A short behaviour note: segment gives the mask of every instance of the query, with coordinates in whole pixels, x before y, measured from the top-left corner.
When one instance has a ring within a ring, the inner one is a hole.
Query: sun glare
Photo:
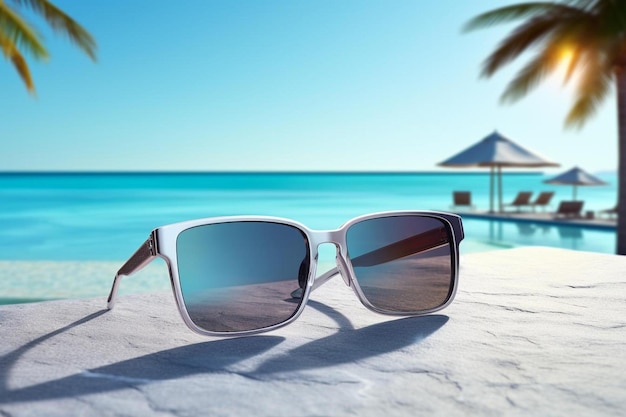
[[[548,82],[556,89],[563,89],[570,90],[575,87],[580,76],[579,71],[575,70],[573,72],[568,79],[567,75],[575,55],[575,50],[570,47],[563,47],[559,52],[556,67],[550,76]]]
[[[559,53],[558,64],[556,71],[559,79],[565,80],[568,70],[571,64],[574,57],[574,50],[568,47],[564,47]]]

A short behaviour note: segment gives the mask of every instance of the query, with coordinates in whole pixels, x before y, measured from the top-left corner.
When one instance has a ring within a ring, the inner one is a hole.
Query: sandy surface
[[[525,248],[468,255],[462,258],[460,286],[455,302],[437,314],[415,318],[389,318],[367,311],[340,279],[334,279],[314,292],[302,316],[293,324],[267,334],[231,339],[201,337],[189,331],[180,319],[171,292],[121,296],[113,311],[104,311],[105,295],[100,298],[0,306],[0,416],[111,416],[144,415],[148,416],[239,415],[272,416],[362,416],[468,415],[623,416],[626,405],[626,258],[548,248]]]

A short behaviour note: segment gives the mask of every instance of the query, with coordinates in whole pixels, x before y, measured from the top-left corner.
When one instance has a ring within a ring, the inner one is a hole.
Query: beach
[[[71,413],[84,416],[153,415],[157,412],[173,415],[221,415],[300,416],[329,415],[399,416],[430,415],[464,416],[523,415],[623,415],[626,358],[625,353],[623,257],[550,248],[521,248],[470,254],[461,259],[460,286],[453,304],[435,314],[414,318],[388,317],[366,310],[338,277],[314,292],[303,314],[293,323],[272,333],[231,339],[204,337],[192,333],[179,317],[171,291],[122,296],[112,311],[105,311],[105,297],[5,306],[0,306],[4,338],[0,348],[0,413],[18,416],[37,415],[62,416]],[[162,273],[147,269],[146,278],[160,279]],[[139,275],[123,279],[123,288]],[[98,273],[88,267],[74,272]]]
[[[72,176],[48,187],[3,190],[14,210],[3,211],[5,258],[0,260],[0,316],[4,338],[0,348],[0,413],[11,415],[67,415],[67,409],[85,416],[149,415],[165,410],[170,415],[254,413],[267,416],[352,415],[501,415],[620,415],[626,406],[623,394],[624,343],[622,257],[611,256],[615,232],[586,224],[560,225],[541,212],[546,222],[533,221],[515,212],[494,219],[480,209],[464,217],[466,239],[461,244],[459,287],[454,303],[438,313],[416,318],[393,318],[368,311],[337,276],[313,293],[302,316],[288,326],[260,336],[223,339],[192,334],[178,314],[165,262],[159,258],[137,273],[122,279],[115,309],[106,311],[106,299],[117,271],[159,221],[230,213],[245,209],[293,218],[320,229],[335,227],[363,211],[381,211],[413,204],[415,176],[393,176],[357,177],[353,189],[345,191],[334,176],[321,178],[336,184],[323,191],[305,188],[303,178],[313,183],[317,176],[303,176],[294,183],[243,189],[239,186],[183,189],[173,186],[152,188],[134,182],[96,187]],[[428,177],[447,181],[444,191],[434,192],[426,208],[448,210],[451,184],[463,176]],[[334,248],[321,247],[319,274],[334,267]],[[542,175],[508,177],[520,187],[540,183]],[[477,175],[465,186],[480,188],[485,177]],[[207,210],[206,201],[217,201]]]
[[[626,0],[532,2],[506,1],[301,1],[93,2],[0,0],[0,40],[8,76],[2,78],[3,127],[0,175],[0,417],[252,416],[256,417],[575,416],[623,417],[626,413],[626,238],[624,234],[626,157]]]

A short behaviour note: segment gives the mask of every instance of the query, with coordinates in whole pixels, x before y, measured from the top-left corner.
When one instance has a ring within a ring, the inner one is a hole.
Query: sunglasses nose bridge
[[[316,248],[323,244],[331,244],[335,246],[336,251],[336,255],[335,257],[337,268],[345,284],[349,287],[351,286],[351,279],[349,274],[349,270],[346,264],[346,260],[347,250],[345,246],[345,232],[341,229],[333,230],[318,231],[314,232],[313,240]]]
[[[317,241],[317,243],[334,243],[338,236],[340,232],[339,230],[319,230],[313,232]]]
[[[317,246],[328,243],[337,246],[343,246],[343,234],[341,230],[323,230],[321,231],[313,231],[311,234],[312,242],[313,246]]]

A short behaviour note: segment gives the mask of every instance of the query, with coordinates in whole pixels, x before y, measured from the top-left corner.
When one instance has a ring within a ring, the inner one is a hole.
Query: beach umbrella
[[[543,183],[559,185],[572,185],[573,189],[572,200],[576,200],[578,186],[596,186],[607,185],[607,183],[578,167],[575,167],[551,179],[543,181],[545,182]]]
[[[498,185],[498,203],[499,211],[502,211],[502,168],[512,167],[523,168],[531,168],[559,166],[559,164],[550,161],[524,148],[498,132],[494,131],[493,133],[484,138],[480,141],[446,160],[438,164],[439,166],[467,168],[472,167],[490,167],[490,212],[494,212],[494,179],[497,179]]]

